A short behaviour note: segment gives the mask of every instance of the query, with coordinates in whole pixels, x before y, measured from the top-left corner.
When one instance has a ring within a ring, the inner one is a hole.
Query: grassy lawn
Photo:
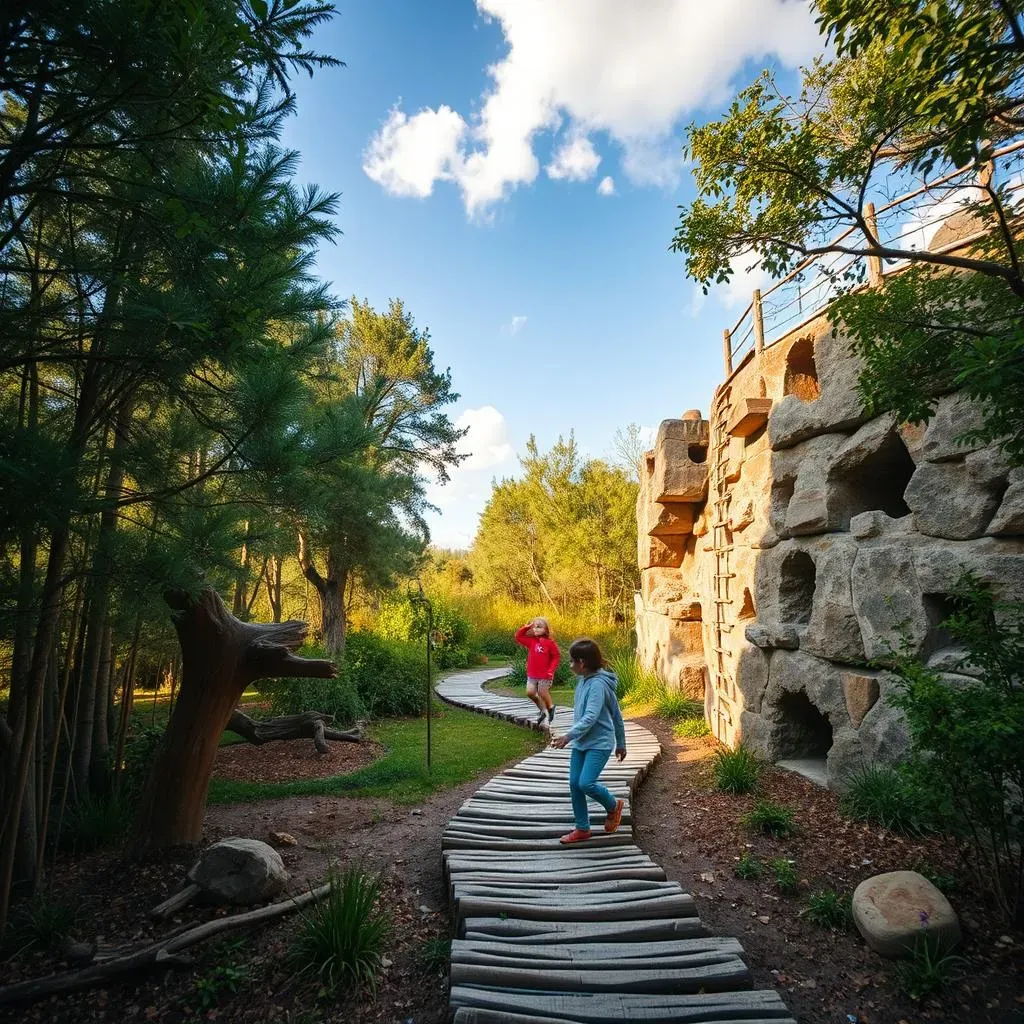
[[[425,764],[426,719],[385,719],[370,725],[369,738],[387,747],[387,755],[375,763],[348,775],[289,783],[247,783],[213,779],[208,796],[211,803],[238,802],[293,795],[379,796],[401,803],[418,803],[437,790],[456,785],[492,771],[508,761],[521,759],[541,748],[547,742],[545,735],[436,702],[432,727],[432,771],[428,775]]]
[[[137,734],[142,728],[152,728],[165,729],[170,716],[171,707],[169,688],[156,691],[137,691],[133,696],[130,731]],[[261,693],[254,686],[250,686],[243,694],[240,703],[263,700]],[[233,733],[225,732],[220,739],[220,746],[232,745],[244,741]]]

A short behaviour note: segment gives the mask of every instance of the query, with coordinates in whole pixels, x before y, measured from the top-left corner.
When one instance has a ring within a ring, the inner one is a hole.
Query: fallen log
[[[312,738],[317,751],[324,754],[329,752],[328,741],[361,742],[364,738],[362,731],[359,727],[344,731],[327,727],[334,717],[319,712],[311,711],[256,721],[235,708],[227,725],[228,730],[234,732],[250,743],[258,745],[277,740]]]
[[[241,914],[215,919],[183,931],[178,929],[149,946],[93,964],[83,969],[24,981],[0,988],[0,1005],[33,1002],[55,995],[79,991],[95,986],[123,974],[155,967],[187,967],[193,960],[180,952],[221,933],[261,923],[288,913],[321,899],[331,890],[329,883],[298,896]]]

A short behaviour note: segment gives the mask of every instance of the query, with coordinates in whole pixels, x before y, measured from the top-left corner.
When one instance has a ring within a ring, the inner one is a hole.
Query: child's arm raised
[[[531,628],[532,623],[527,623],[527,624],[519,628],[514,635],[514,639],[516,643],[524,647],[529,647],[532,638],[527,635],[527,631]]]

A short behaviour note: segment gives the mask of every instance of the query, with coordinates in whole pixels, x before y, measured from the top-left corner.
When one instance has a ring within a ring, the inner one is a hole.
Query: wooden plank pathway
[[[751,977],[737,939],[708,936],[699,919],[693,899],[633,843],[630,797],[660,753],[659,741],[645,728],[626,722],[628,757],[621,763],[611,760],[600,778],[626,805],[620,828],[612,835],[603,832],[604,811],[591,805],[592,840],[569,847],[560,846],[559,837],[574,827],[568,789],[569,751],[547,748],[490,780],[462,805],[445,829],[442,841],[443,874],[451,905],[455,936],[452,943],[450,1005],[455,1024],[600,1024],[627,1021],[690,1024],[796,1024],[780,997],[772,991],[751,991]],[[451,676],[436,685],[437,696],[449,703],[537,729],[537,710],[529,700],[490,693],[482,685],[498,674],[492,668]],[[571,726],[572,710],[559,707],[552,727],[555,734]]]

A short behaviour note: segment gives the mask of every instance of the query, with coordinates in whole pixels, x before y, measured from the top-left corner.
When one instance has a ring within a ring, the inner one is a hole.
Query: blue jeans
[[[584,749],[573,748],[570,753],[569,779],[570,793],[576,828],[583,830],[590,830],[590,823],[587,802],[588,796],[603,806],[610,814],[617,805],[616,799],[609,790],[597,781],[600,774],[612,754],[612,750]]]

